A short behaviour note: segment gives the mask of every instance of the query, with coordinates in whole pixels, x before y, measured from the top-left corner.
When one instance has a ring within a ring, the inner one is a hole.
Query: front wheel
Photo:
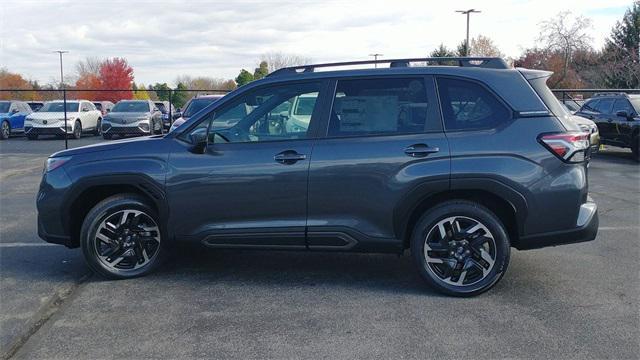
[[[1,125],[0,126],[0,139],[3,140],[7,139],[9,138],[11,134],[11,130],[10,125],[8,121],[3,121]]]
[[[510,245],[508,236],[504,226],[498,217],[485,207],[477,203],[461,200],[444,202],[428,211],[417,223],[412,234],[411,243],[411,251],[422,277],[434,288],[446,294],[456,296],[474,296],[488,290],[500,280],[507,269],[510,253]]]
[[[82,126],[80,121],[76,119],[73,130],[73,135],[72,135],[74,139],[80,139],[82,135]]]
[[[96,130],[95,128],[94,135],[96,136],[100,136],[102,132],[101,127],[101,119],[98,119],[96,125]]]
[[[82,225],[80,236],[80,244],[85,258],[90,268],[104,277],[115,279],[123,279],[145,275],[157,267],[165,257],[166,241],[157,212],[147,204],[144,199],[134,194],[123,194],[110,197],[102,201],[89,211]]]

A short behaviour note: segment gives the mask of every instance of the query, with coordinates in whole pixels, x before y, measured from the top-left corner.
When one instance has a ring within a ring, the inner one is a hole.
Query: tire
[[[76,120],[74,125],[72,137],[75,139],[80,139],[82,136],[82,126],[80,121],[78,120]]]
[[[158,123],[158,122],[154,120],[153,123],[153,129],[152,133],[155,135],[162,134],[163,132],[163,127],[162,123]],[[156,128],[157,126],[157,130]]]
[[[145,199],[135,194],[122,194],[110,197],[100,202],[89,211],[82,224],[80,235],[80,245],[87,264],[96,273],[106,278],[113,279],[126,279],[145,275],[153,271],[163,262],[167,255],[167,237],[164,230],[164,225],[160,222],[156,211],[146,203]],[[123,215],[127,220],[123,222]],[[99,233],[102,240],[98,238]]]
[[[9,122],[5,120],[0,124],[0,140],[4,140],[9,138],[11,134],[11,128]]]
[[[94,135],[96,136],[100,136],[102,132],[101,127],[101,120],[100,117],[97,121],[96,126],[96,130],[95,128]]]
[[[640,162],[640,136],[636,136],[632,141],[631,148],[633,156],[634,159],[638,162]]]
[[[478,295],[494,286],[503,276],[508,266],[510,254],[510,243],[506,229],[498,217],[484,206],[474,202],[463,200],[452,200],[437,205],[422,216],[416,224],[411,237],[411,252],[420,273],[429,285],[440,292],[453,296],[466,297]],[[474,230],[468,234],[464,230]]]
[[[37,140],[38,138],[38,134],[27,134],[26,136],[28,140]]]
[[[105,134],[103,133],[102,135],[103,139],[107,140],[111,140],[112,138],[112,134]]]

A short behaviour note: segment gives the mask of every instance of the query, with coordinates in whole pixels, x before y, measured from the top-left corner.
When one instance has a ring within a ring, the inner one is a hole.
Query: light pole
[[[68,149],[68,145],[67,122],[67,111],[66,104],[67,106],[66,97],[66,90],[64,85],[63,74],[63,62],[62,58],[64,53],[68,53],[68,51],[61,50],[53,51],[53,52],[59,54],[60,64],[61,88],[63,91],[63,96],[64,118],[64,129],[65,137],[64,135],[65,143],[65,149]]]
[[[374,57],[374,61],[375,59],[376,63],[374,63],[374,67],[377,68],[377,62],[379,56],[383,56],[384,54],[379,53],[375,53],[373,54],[369,54],[369,56]]]
[[[469,9],[467,10],[456,10],[457,13],[466,14],[466,39],[465,56],[469,56],[469,28],[470,14],[473,13],[480,13],[481,11],[473,9]]]

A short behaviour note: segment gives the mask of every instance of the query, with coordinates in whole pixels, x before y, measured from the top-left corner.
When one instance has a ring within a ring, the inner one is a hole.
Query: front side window
[[[599,100],[590,100],[586,102],[581,109],[581,111],[586,112],[598,113],[597,112],[596,107]]]
[[[249,91],[219,108],[206,117],[192,130],[187,134],[180,135],[182,139],[189,141],[193,134],[200,132],[209,127],[209,142],[255,142],[302,139],[307,137],[312,115],[304,116],[295,115],[290,112],[291,106],[302,98],[311,98],[311,114],[313,114],[321,83],[314,82],[312,83],[302,83],[268,87]]]
[[[511,112],[488,90],[482,86],[474,82],[464,80],[448,78],[438,78],[437,81],[443,115],[446,129],[450,131],[482,129],[494,128],[511,119]]]
[[[391,78],[342,80],[338,81],[329,124],[328,136],[354,136],[408,134],[426,132],[426,127],[429,107],[424,78],[418,77],[416,78]],[[298,106],[300,111],[307,112],[305,103]]]

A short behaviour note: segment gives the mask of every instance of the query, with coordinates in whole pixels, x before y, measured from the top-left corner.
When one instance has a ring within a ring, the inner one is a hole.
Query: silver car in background
[[[163,127],[162,114],[154,103],[149,100],[120,100],[112,109],[107,116],[105,116],[102,122],[102,132],[104,139],[110,139],[115,135],[125,136],[130,135],[150,135],[163,133]]]

